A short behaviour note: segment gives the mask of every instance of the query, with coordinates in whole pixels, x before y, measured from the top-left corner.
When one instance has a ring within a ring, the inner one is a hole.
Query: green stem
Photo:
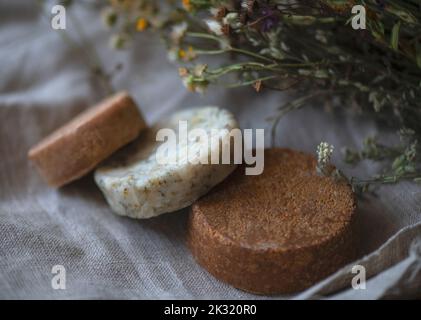
[[[355,185],[359,185],[380,184],[393,184],[403,180],[416,180],[421,179],[421,172],[420,172],[415,173],[402,175],[387,175],[376,178],[370,179],[359,179],[355,177],[351,177],[351,183]]]
[[[317,91],[305,96],[301,97],[290,102],[286,104],[280,108],[280,112],[278,114],[273,120],[273,122],[271,132],[271,142],[272,146],[275,146],[276,138],[276,130],[279,123],[283,116],[289,112],[293,110],[296,110],[300,108],[305,105],[306,102],[321,95],[327,94],[332,92],[329,90],[323,90],[321,91]]]
[[[224,49],[216,50],[200,50],[194,49],[194,52],[198,55],[214,55],[227,53],[228,51]]]
[[[103,64],[99,55],[95,47],[91,43],[91,42],[86,35],[81,23],[78,18],[74,13],[69,10],[68,16],[73,22],[74,27],[75,25],[75,30],[80,38],[86,45],[86,50],[87,54],[92,59],[90,60],[94,62],[92,68],[97,71],[95,74],[101,81],[106,93],[110,95],[114,93],[115,91],[110,81],[110,79],[103,67]]]
[[[186,36],[193,37],[193,38],[197,38],[208,39],[213,40],[217,42],[220,42],[221,40],[220,38],[214,35],[205,33],[191,32],[186,32]]]
[[[273,60],[268,58],[264,56],[247,50],[236,48],[230,46],[226,49],[222,49],[221,53],[226,52],[233,52],[245,55],[252,57],[269,62],[273,62]],[[219,43],[221,42],[221,38],[217,36],[210,34],[201,33],[193,32],[187,32],[186,35],[192,37],[197,38],[208,39],[213,40]],[[216,52],[211,50],[210,52]],[[215,54],[217,53],[212,53]]]
[[[257,54],[247,50],[235,48],[231,47],[230,50],[232,52],[238,53],[252,57],[269,62],[273,62],[273,60],[259,54]]]
[[[268,77],[263,77],[248,81],[232,84],[223,84],[225,87],[230,88],[235,88],[244,86],[248,86],[253,84],[259,81],[265,81],[270,80],[276,78],[276,76],[266,76]]]

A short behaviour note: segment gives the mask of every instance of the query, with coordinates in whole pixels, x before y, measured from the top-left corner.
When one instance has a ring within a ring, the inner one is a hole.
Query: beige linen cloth
[[[197,265],[185,245],[185,226],[187,210],[166,214],[154,219],[139,221],[116,216],[110,210],[90,175],[59,190],[49,188],[43,183],[26,157],[28,149],[41,138],[104,95],[93,78],[83,52],[63,42],[58,31],[54,31],[33,1],[0,1],[0,299],[24,298],[59,299],[65,298],[156,299],[175,298],[241,299],[282,298],[310,299],[314,298],[345,299],[413,298],[421,296],[421,186],[409,183],[383,187],[377,194],[359,202],[360,259],[305,291],[294,296],[263,297],[245,293],[217,280]],[[123,63],[123,70],[114,77],[113,84],[118,89],[126,89],[136,98],[149,124],[178,108],[202,105],[218,105],[229,109],[237,115],[243,128],[270,128],[266,120],[287,97],[279,93],[256,93],[248,88],[229,91],[212,87],[205,96],[186,92],[178,76],[176,67],[168,62],[164,47],[157,38],[143,33],[129,51],[115,52],[108,47],[108,34],[101,25],[98,14],[85,6],[75,11],[85,30],[88,41],[77,38],[71,21],[67,21],[68,32],[84,46],[94,45],[108,70],[118,63]],[[356,119],[325,113],[315,106],[292,113],[280,122],[276,144],[311,152],[320,141],[327,141],[337,146],[357,146],[366,135],[378,132],[376,126],[364,117]],[[365,291],[351,288],[352,268],[356,263],[365,267],[368,278]],[[66,290],[56,290],[51,287],[53,265],[63,265],[66,270]],[[348,174],[365,175],[376,169],[370,162],[355,169],[348,168],[342,163],[340,154],[336,151],[334,162]]]

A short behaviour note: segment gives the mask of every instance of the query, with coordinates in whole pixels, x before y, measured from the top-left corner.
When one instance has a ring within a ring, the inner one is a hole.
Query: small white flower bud
[[[208,19],[204,21],[207,25],[210,31],[216,35],[221,36],[219,35],[223,35],[222,26],[219,22],[218,22],[214,20]]]

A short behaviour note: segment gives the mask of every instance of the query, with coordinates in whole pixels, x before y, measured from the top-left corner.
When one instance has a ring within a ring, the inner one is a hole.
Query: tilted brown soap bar
[[[258,176],[244,176],[244,167],[240,167],[230,176],[208,194],[195,203],[190,214],[188,229],[188,244],[196,260],[214,276],[242,290],[262,294],[281,294],[297,292],[305,289],[332,273],[355,258],[354,227],[356,204],[352,190],[346,182],[336,180],[332,177],[319,176],[316,172],[316,159],[310,155],[286,149],[266,149],[264,173]]]
[[[95,106],[83,112],[66,124],[52,133],[29,150],[28,156],[35,164],[44,180],[51,186],[59,187],[79,178],[89,172],[100,162],[109,156],[118,149],[136,138],[142,129],[146,127],[143,117],[132,98],[125,92],[120,92]]]

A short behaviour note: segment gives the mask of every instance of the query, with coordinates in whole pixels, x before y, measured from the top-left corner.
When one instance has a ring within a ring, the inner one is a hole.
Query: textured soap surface
[[[142,115],[136,104],[127,92],[119,92],[83,112],[53,132],[29,150],[28,156],[34,163],[43,179],[51,186],[60,187],[83,176],[89,172],[99,163],[120,148],[136,138],[146,125]]]
[[[214,151],[210,148],[220,148],[220,143],[207,143],[202,140],[192,140],[186,141],[179,136],[180,121],[187,121],[188,133],[195,129],[202,129],[208,134],[209,138],[222,143],[229,141],[229,131],[239,126],[231,113],[217,107],[203,107],[180,111],[176,113],[142,133],[139,138],[126,148],[122,150],[95,171],[95,181],[103,193],[112,210],[117,214],[141,219],[153,217],[161,214],[175,211],[188,206],[224,179],[237,167],[232,164],[207,164],[197,163],[201,156],[198,152],[205,144],[209,155]],[[193,156],[188,159],[181,156],[176,163],[160,163],[157,159],[158,148],[165,142],[156,141],[157,131],[164,128],[173,130],[176,134],[178,143],[175,152],[181,155],[186,154],[186,151],[193,155],[197,152],[197,157]],[[212,130],[226,129],[224,133],[212,133]]]
[[[244,167],[239,167],[230,177],[193,205],[188,224],[188,242],[194,256],[200,264],[216,277],[238,288],[255,293],[266,294],[290,293],[303,290],[341,267],[354,257],[355,251],[353,227],[356,206],[352,190],[346,182],[337,181],[333,178],[319,176],[316,171],[316,159],[310,155],[286,149],[265,149],[265,165],[263,174],[256,176],[244,176]]]

